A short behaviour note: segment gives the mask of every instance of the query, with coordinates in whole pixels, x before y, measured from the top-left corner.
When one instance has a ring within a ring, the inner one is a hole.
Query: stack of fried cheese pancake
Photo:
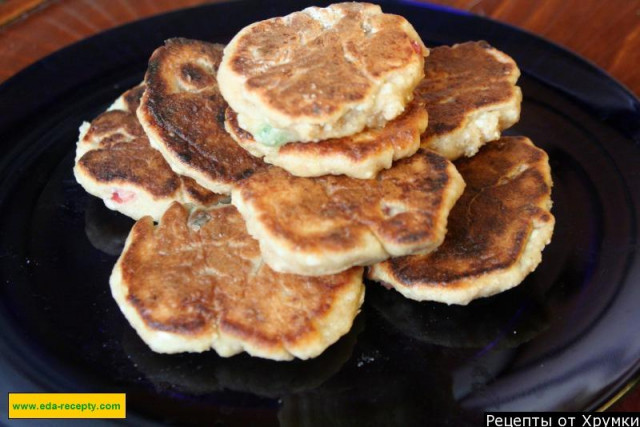
[[[525,137],[501,137],[501,132],[518,121],[522,96],[516,82],[520,72],[511,58],[482,41],[427,49],[406,18],[383,13],[378,6],[364,3],[342,3],[258,22],[241,30],[227,46],[182,38],[170,39],[152,54],[144,82],[122,95],[106,112],[80,127],[74,174],[86,191],[104,200],[105,205],[137,220],[110,277],[111,292],[128,321],[152,350],[164,353],[214,351],[225,357],[244,351],[253,356],[277,360],[314,358],[349,331],[364,299],[364,276],[415,300],[462,304],[517,286],[541,261],[542,251],[551,238],[555,221],[550,211],[551,176],[546,154]]]

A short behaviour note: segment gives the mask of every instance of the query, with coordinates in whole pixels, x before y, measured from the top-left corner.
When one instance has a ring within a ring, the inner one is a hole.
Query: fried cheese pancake
[[[217,204],[228,197],[213,193],[200,186],[194,180],[174,173],[160,153],[149,145],[149,141],[135,115],[144,86],[140,85],[126,92],[114,102],[107,112],[101,114],[90,123],[83,123],[76,149],[76,160],[74,168],[74,174],[77,180],[87,192],[102,199],[108,208],[122,213],[134,219],[149,215],[157,221],[172,202],[176,201],[202,207]]]
[[[269,19],[252,24],[241,30],[226,47],[218,73],[220,89],[225,99],[238,115],[238,124],[260,143],[273,146],[291,142],[317,141],[356,134],[367,128],[377,128],[401,114],[412,97],[412,92],[423,76],[424,57],[429,53],[415,30],[405,18],[396,15],[384,14],[378,5],[352,2],[334,4],[325,8],[311,7],[286,16]]]
[[[459,160],[456,165],[467,185],[464,193],[449,215],[448,233],[444,242],[434,253],[394,258],[369,267],[368,277],[400,291],[406,298],[464,305],[474,299],[493,295],[516,286],[540,263],[543,249],[551,241],[555,220],[550,211],[552,202],[550,198],[552,183],[547,154],[536,147],[526,137],[505,137],[484,146],[476,156]]]
[[[422,136],[421,146],[435,151],[451,160],[464,156],[473,156],[485,142],[499,139],[502,131],[519,121],[522,96],[520,88],[515,85],[520,73],[515,62],[510,57],[483,41],[432,48],[429,56],[425,61],[425,77],[416,90],[416,96],[422,99],[426,104],[429,115],[429,126]]]
[[[428,114],[421,100],[414,99],[407,107],[404,113],[389,122],[382,128],[365,130],[354,135],[320,141],[315,143],[294,142],[281,146],[270,146],[256,142],[252,135],[239,127],[236,113],[228,107],[225,124],[226,129],[239,144],[254,156],[262,157],[265,162],[281,167],[296,176],[311,177],[326,175],[345,175],[356,178],[367,179],[374,177],[380,170],[390,168],[393,161],[413,155],[420,146],[420,135],[425,131],[428,121]]]
[[[227,106],[219,91],[216,75],[222,55],[223,46],[189,39],[177,38],[168,40],[152,54],[145,78],[146,88],[137,115],[153,147],[159,150],[176,173],[190,177],[203,187],[218,193],[230,194],[232,184],[264,166],[262,161],[252,156],[239,146],[224,129],[224,117]]]
[[[265,262],[277,271],[306,275],[332,274],[356,265],[367,265],[390,257],[434,250],[444,239],[448,213],[462,192],[464,183],[452,163],[435,153],[420,149],[414,156],[396,162],[392,168],[380,172],[375,179],[363,180],[340,176],[328,176],[313,178],[294,177],[282,169],[274,168],[259,172],[237,184],[232,193],[232,202],[246,220],[249,233],[258,240]]]
[[[277,273],[263,263],[257,242],[249,236],[242,218],[234,206],[228,205],[190,212],[176,202],[166,211],[157,228],[149,217],[143,218],[134,225],[110,278],[112,294],[127,319],[141,337],[154,351],[163,353],[200,352],[210,349],[225,357],[245,351],[253,356],[277,360],[304,359],[315,357],[349,330],[364,298],[363,268],[353,268],[339,274],[320,277],[308,277]]]

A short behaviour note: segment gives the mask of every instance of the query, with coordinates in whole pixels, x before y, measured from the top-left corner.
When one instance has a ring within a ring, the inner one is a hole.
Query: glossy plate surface
[[[149,54],[166,39],[175,35],[225,43],[242,26],[263,18],[285,14],[310,4],[250,1],[203,6],[148,19],[98,35],[44,59],[0,86],[0,341],[0,391],[95,392],[127,392],[128,423],[139,425],[162,423],[225,425],[425,425],[476,425],[485,410],[594,410],[602,405],[637,375],[640,364],[639,322],[640,272],[638,213],[640,206],[640,105],[637,99],[603,72],[561,48],[513,28],[470,15],[412,3],[382,2],[383,10],[408,17],[428,45],[484,39],[515,58],[523,72],[520,82],[524,93],[522,120],[508,134],[524,134],[549,153],[554,179],[553,201],[557,223],[554,239],[544,252],[543,263],[522,285],[506,293],[461,307],[412,302],[375,284],[369,284],[365,304],[351,332],[315,361],[280,363],[252,359],[244,355],[222,360],[212,352],[198,355],[157,355],[148,350],[123,318],[108,289],[108,277],[132,221],[107,210],[101,202],[86,194],[73,178],[72,165],[78,126],[103,111],[121,92],[141,81]],[[6,399],[0,398],[0,416],[6,421]]]

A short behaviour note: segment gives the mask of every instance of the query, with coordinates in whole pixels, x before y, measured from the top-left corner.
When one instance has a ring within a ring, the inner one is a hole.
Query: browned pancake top
[[[83,168],[97,181],[105,183],[119,183],[126,182],[140,186],[156,197],[169,197],[179,189],[180,179],[170,168],[160,153],[150,147],[149,143],[135,115],[129,112],[114,110],[103,113],[93,121],[87,133],[86,138],[99,141],[98,148],[85,153],[78,162],[79,166]]]
[[[390,259],[386,262],[392,273],[404,285],[423,284],[462,286],[455,281],[469,278],[512,266],[519,258],[532,230],[534,221],[548,222],[553,219],[548,210],[550,206],[551,179],[547,156],[545,152],[535,147],[526,137],[505,137],[484,146],[476,156],[455,162],[467,185],[464,192],[449,215],[448,230],[444,243],[434,253]]]
[[[369,96],[374,87],[374,82],[397,70],[401,70],[417,55],[423,56],[422,46],[405,31],[406,20],[400,16],[380,13],[378,7],[368,3],[341,3],[319,10],[317,14],[304,11],[259,22],[246,29],[235,45],[234,54],[230,61],[230,67],[233,72],[246,78],[245,87],[265,101],[270,107],[292,117],[328,117],[347,104],[358,102]],[[309,93],[313,96],[300,96]]]
[[[391,147],[396,151],[405,151],[419,137],[421,126],[429,119],[423,101],[415,98],[407,107],[404,113],[397,118],[389,122],[382,129],[369,129],[355,135],[346,137],[329,139],[312,143],[295,142],[284,145],[279,148],[279,155],[298,155],[304,158],[324,157],[337,155],[357,162],[368,158],[372,158]],[[252,135],[239,127],[237,120],[237,115],[231,108],[227,108],[226,119],[231,131],[242,144],[249,145],[257,144]]]
[[[228,195],[220,194],[212,192],[198,184],[194,179],[182,175],[178,175],[183,185],[184,190],[188,196],[187,200],[195,201],[204,206],[210,206],[218,203],[222,203],[228,199]]]
[[[141,84],[134,87],[125,92],[122,96],[123,101],[126,110],[130,112],[135,113],[140,105],[140,101],[143,94],[145,90],[145,84]]]
[[[423,141],[435,136],[448,133],[462,126],[469,114],[478,109],[510,100],[515,96],[515,83],[520,73],[514,61],[502,62],[490,53],[496,50],[487,43],[482,41],[458,44],[452,47],[444,46],[431,49],[430,54],[425,60],[425,77],[416,90],[417,95],[425,101],[429,115],[429,126],[422,137]]]
[[[451,192],[453,165],[441,156],[426,150],[419,150],[414,156],[396,162],[393,168],[380,172],[375,179],[364,180],[340,176],[326,176],[314,178],[294,177],[278,167],[259,172],[238,184],[237,190],[246,204],[252,204],[252,210],[259,213],[257,219],[272,237],[284,240],[298,249],[311,252],[341,251],[362,245],[364,236],[373,233],[381,242],[412,246],[417,244],[435,241],[446,217],[445,206],[451,198],[444,193]]]
[[[114,143],[129,141],[139,138],[147,137],[132,111],[113,110],[101,114],[92,121],[90,126],[85,135],[85,140],[99,141],[100,148],[105,148]]]
[[[224,117],[227,106],[218,89],[216,74],[222,55],[223,46],[204,42],[179,38],[168,40],[163,47],[158,48],[151,57],[145,79],[147,87],[139,114],[144,114],[148,123],[169,151],[179,158],[182,163],[201,172],[212,180],[229,184],[245,177],[264,166],[263,163],[246,152],[228,135],[224,128]]]
[[[317,321],[331,310],[334,304],[355,281],[361,281],[362,268],[353,268],[340,274],[320,277],[306,277],[277,273],[262,263],[258,243],[248,235],[242,218],[234,207],[229,205],[217,209],[193,211],[190,215],[183,206],[175,203],[168,209],[156,228],[148,216],[135,224],[130,234],[130,244],[120,260],[123,280],[128,288],[128,299],[149,328],[194,336],[214,336],[218,330],[269,348],[306,339],[321,332],[316,330]]]
[[[121,97],[126,110],[111,110],[100,115],[92,121],[83,141],[97,142],[97,149],[90,150],[81,157],[77,164],[90,174],[94,180],[104,183],[128,183],[141,187],[157,198],[172,197],[182,186],[191,199],[205,206],[219,202],[224,196],[209,191],[199,185],[192,179],[175,174],[160,153],[149,145],[149,141],[135,114],[136,109],[139,105],[141,96],[145,89],[144,85],[139,85],[125,92]]]

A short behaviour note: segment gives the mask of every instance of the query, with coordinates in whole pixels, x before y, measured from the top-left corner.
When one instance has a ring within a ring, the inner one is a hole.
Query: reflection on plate
[[[390,322],[396,329],[414,339],[447,347],[460,348],[512,348],[532,339],[548,326],[550,319],[543,302],[537,301],[529,296],[523,296],[515,290],[496,297],[476,302],[467,307],[451,306],[435,303],[418,302],[407,299],[397,292],[373,285],[368,288],[367,298],[384,319]],[[529,288],[529,284],[525,281],[518,290]]]
[[[127,329],[122,338],[124,350],[136,366],[157,389],[162,391],[173,390],[192,395],[199,395],[227,390],[249,393],[266,397],[280,397],[316,388],[337,372],[351,356],[358,333],[364,328],[362,316],[358,316],[354,322],[353,329],[317,358],[304,361],[279,362],[252,358],[246,354],[228,358],[223,358],[209,352],[194,354],[187,353],[171,355],[154,353],[135,333],[132,329]]]
[[[118,257],[121,253],[130,230],[134,222],[130,219],[119,213],[108,209],[100,199],[93,197],[88,197],[85,212],[85,231],[88,239],[95,248],[107,254]]]
[[[141,81],[149,54],[168,37],[181,36],[225,43],[241,27],[258,19],[285,14],[311,3],[247,2],[218,3],[164,15],[115,29],[53,55],[0,86],[0,113],[0,329],[0,374],[3,392],[16,390],[57,392],[126,391],[129,424],[152,423],[250,425],[382,424],[387,425],[437,424],[478,425],[485,410],[592,410],[603,404],[634,377],[640,367],[640,342],[637,335],[640,272],[638,212],[640,205],[640,102],[605,74],[556,46],[506,26],[476,17],[412,3],[382,2],[383,10],[407,16],[429,45],[483,39],[514,57],[524,72],[520,81],[524,96],[521,121],[509,133],[526,135],[549,154],[554,179],[553,198],[557,224],[553,241],[544,251],[542,264],[522,285],[494,298],[474,302],[466,308],[411,302],[370,282],[360,318],[362,330],[355,330],[318,360],[289,365],[259,361],[243,356],[222,360],[214,354],[171,356],[151,354],[139,341],[110,296],[107,281],[128,226],[85,193],[73,180],[72,167],[78,124],[97,115],[125,89]],[[0,404],[0,417],[6,409],[6,401]]]

